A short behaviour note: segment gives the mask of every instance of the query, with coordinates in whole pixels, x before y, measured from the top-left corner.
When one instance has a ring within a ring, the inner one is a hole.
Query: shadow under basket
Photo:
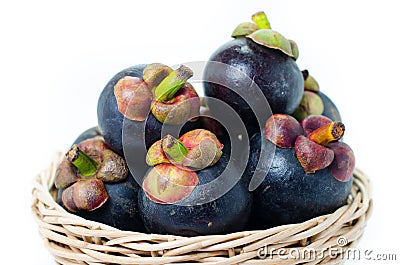
[[[87,220],[67,212],[59,205],[55,201],[53,196],[55,171],[62,158],[61,153],[47,170],[38,175],[34,182],[32,211],[45,245],[54,257],[58,264],[180,264],[265,264],[336,264],[344,262],[349,249],[354,248],[364,231],[372,207],[369,178],[359,169],[355,170],[352,190],[348,200],[348,204],[338,209],[334,213],[317,217],[302,223],[285,225],[264,230],[239,232],[225,235],[216,235],[189,237],[166,235],[148,234],[129,231],[122,231],[100,223]]]

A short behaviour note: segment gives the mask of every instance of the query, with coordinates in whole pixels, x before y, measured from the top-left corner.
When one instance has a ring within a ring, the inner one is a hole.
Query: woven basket
[[[370,186],[368,177],[357,168],[354,173],[353,187],[347,204],[331,214],[320,216],[299,224],[293,224],[276,227],[266,230],[240,232],[224,235],[215,235],[191,237],[185,237],[166,235],[147,234],[129,231],[122,231],[103,224],[87,220],[67,212],[54,201],[54,178],[56,169],[62,158],[61,153],[47,170],[38,175],[34,182],[32,211],[45,245],[54,256],[57,264],[183,264],[269,264],[335,264],[343,262],[349,249],[354,248],[363,233],[368,218],[371,212]]]

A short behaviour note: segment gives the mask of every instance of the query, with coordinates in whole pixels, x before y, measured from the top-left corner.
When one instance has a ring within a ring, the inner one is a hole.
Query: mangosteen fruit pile
[[[241,23],[232,33],[233,40],[224,44],[213,53],[205,66],[203,86],[205,97],[202,101],[189,81],[194,74],[193,70],[184,65],[174,68],[160,63],[140,64],[124,69],[113,76],[101,92],[97,108],[98,125],[87,130],[77,137],[57,168],[55,179],[58,203],[70,213],[120,229],[141,232],[187,236],[223,234],[302,222],[318,216],[331,213],[347,203],[352,186],[352,176],[355,165],[355,157],[352,150],[342,139],[345,129],[338,109],[329,97],[320,91],[317,81],[305,70],[301,71],[296,62],[300,52],[296,43],[272,29],[264,12],[258,12],[252,16],[252,22]],[[234,120],[235,114],[245,126],[233,126],[225,123]],[[227,118],[223,121],[217,119],[218,114]],[[240,156],[233,156],[234,150],[239,150]]]

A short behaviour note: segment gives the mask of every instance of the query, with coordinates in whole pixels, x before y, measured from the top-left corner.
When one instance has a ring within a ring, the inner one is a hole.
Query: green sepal
[[[270,29],[259,29],[246,37],[250,39],[256,43],[266,47],[268,48],[277,49],[281,51],[287,55],[295,59],[296,59],[296,57],[293,52],[292,50],[292,46],[291,42],[278,32],[274,31]]]
[[[231,35],[231,37],[237,38],[240,37],[245,37],[250,34],[259,29],[254,23],[249,22],[246,22],[239,24],[235,29]]]

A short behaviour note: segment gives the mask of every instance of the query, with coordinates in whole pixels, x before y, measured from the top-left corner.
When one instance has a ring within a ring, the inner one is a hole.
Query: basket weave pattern
[[[55,172],[62,158],[61,153],[47,170],[38,175],[34,182],[32,211],[45,245],[55,258],[57,264],[178,264],[248,264],[335,264],[342,263],[346,252],[350,248],[354,248],[363,233],[368,218],[371,212],[370,186],[368,177],[357,168],[354,173],[353,187],[347,204],[331,214],[320,216],[302,223],[286,225],[264,230],[240,232],[224,235],[215,235],[191,237],[185,237],[166,235],[147,234],[129,231],[122,231],[103,224],[87,220],[69,213],[56,203],[52,194]],[[296,250],[300,252],[307,249],[314,250],[327,254],[329,249],[335,248],[335,255],[301,255],[293,259],[281,258]],[[268,249],[266,258],[262,259],[258,256],[266,245]]]

